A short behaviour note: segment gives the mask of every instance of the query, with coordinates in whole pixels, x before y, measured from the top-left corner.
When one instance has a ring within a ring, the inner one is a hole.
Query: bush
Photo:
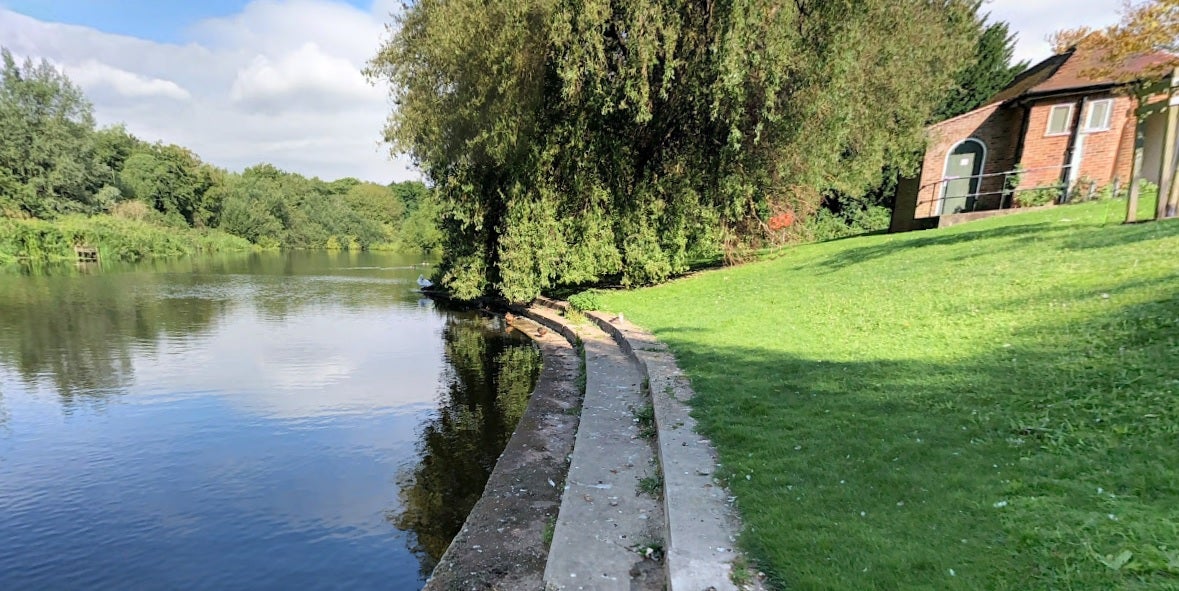
[[[1043,185],[1027,190],[1019,192],[1015,195],[1015,202],[1020,207],[1032,207],[1045,205],[1056,202],[1059,198],[1063,191],[1063,186],[1057,182],[1057,184]]]
[[[862,208],[846,210],[840,213],[835,213],[825,208],[820,209],[808,219],[803,224],[809,234],[809,238],[814,241],[824,241],[883,230],[888,228],[891,216],[889,208],[877,205],[869,205]]]
[[[129,200],[115,204],[110,210],[111,215],[117,218],[138,221],[149,221],[153,216],[155,210],[144,202],[137,200]]]
[[[602,309],[601,294],[599,291],[591,289],[573,295],[568,298],[568,302],[573,309],[579,312],[584,312]]]
[[[66,261],[75,259],[74,245],[86,245],[98,248],[102,260],[135,261],[151,256],[173,256],[207,252],[245,250],[252,248],[247,240],[215,230],[194,230],[162,227],[139,221],[106,215],[92,216],[73,215],[59,218],[55,221],[0,219],[0,264],[8,264],[19,261],[40,262]]]

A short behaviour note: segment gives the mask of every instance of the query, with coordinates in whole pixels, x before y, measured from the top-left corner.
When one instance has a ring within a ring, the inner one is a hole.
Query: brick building
[[[1167,98],[1163,93],[1143,106],[1140,124],[1137,100],[1120,91],[1114,79],[1089,79],[1086,73],[1098,63],[1097,56],[1074,50],[1051,57],[1027,70],[980,108],[929,127],[929,142],[919,178],[902,182],[898,190],[891,231],[901,231],[937,225],[940,216],[1013,207],[1011,189],[1018,191],[1042,187],[1102,187],[1115,184],[1125,187],[1131,178],[1138,131],[1143,133],[1141,178],[1158,184],[1161,178]],[[1118,76],[1148,72],[1174,60],[1168,54],[1150,54],[1124,64]]]

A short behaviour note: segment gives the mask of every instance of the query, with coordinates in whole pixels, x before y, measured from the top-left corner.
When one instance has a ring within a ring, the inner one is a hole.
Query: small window
[[[1073,104],[1064,104],[1062,105],[1056,105],[1052,107],[1049,114],[1047,131],[1045,135],[1050,136],[1068,134],[1071,127],[1072,112]]]
[[[1084,130],[1087,132],[1105,131],[1110,129],[1110,125],[1113,106],[1113,99],[1105,99],[1096,101],[1090,102]]]

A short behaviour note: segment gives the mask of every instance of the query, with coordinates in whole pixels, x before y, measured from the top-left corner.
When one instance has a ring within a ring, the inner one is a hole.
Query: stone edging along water
[[[716,452],[710,441],[698,436],[688,403],[694,394],[689,382],[677,365],[670,351],[650,333],[617,316],[590,311],[585,315],[614,339],[623,351],[635,361],[645,376],[655,415],[657,450],[664,477],[664,508],[667,526],[667,535],[665,548],[668,588],[672,591],[696,591],[709,588],[719,591],[736,589],[733,579],[748,581],[745,587],[760,587],[759,578],[748,573],[732,576],[733,568],[749,568],[741,563],[734,564],[739,555],[733,547],[741,528],[739,518],[729,501],[729,494],[716,480],[713,474],[717,465]],[[567,310],[567,303],[538,298],[537,304],[557,310]]]
[[[556,518],[567,468],[567,458],[571,453],[579,421],[576,411],[582,399],[577,381],[581,360],[570,341],[551,331],[542,331],[537,324],[525,319],[512,319],[508,325],[530,336],[542,352],[543,366],[527,407],[489,478],[482,495],[435,568],[425,586],[425,590],[480,589],[540,589],[548,552],[546,539]]]
[[[517,310],[544,324],[547,330],[517,316],[512,322],[539,343],[546,363],[528,408],[490,478],[485,491],[425,586],[430,590],[487,588],[543,589],[542,576],[548,556],[547,541],[558,509],[579,420],[568,412],[580,403],[582,393],[574,381],[581,363],[571,345],[579,343],[578,335],[565,321]],[[743,589],[761,589],[758,577],[734,569],[748,570],[733,547],[741,526],[727,491],[715,480],[716,452],[709,441],[698,436],[688,403],[694,392],[668,349],[652,335],[619,317],[590,311],[586,316],[607,333],[640,369],[654,410],[657,454],[664,478],[663,505],[666,527],[664,550],[667,588],[673,591],[736,591],[734,580],[744,581]],[[540,298],[533,304],[565,313],[568,304]],[[546,431],[538,440],[535,430]]]

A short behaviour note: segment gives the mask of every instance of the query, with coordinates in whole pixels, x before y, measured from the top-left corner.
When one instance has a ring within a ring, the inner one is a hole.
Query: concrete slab
[[[584,348],[586,385],[581,418],[544,575],[547,590],[601,590],[664,589],[666,581],[663,564],[645,557],[645,548],[665,546],[666,532],[662,502],[638,492],[640,480],[655,474],[658,468],[652,443],[641,437],[634,411],[648,404],[640,369],[605,332],[590,324],[571,327],[554,309],[533,306],[526,315],[549,326],[573,331]]]
[[[664,503],[668,534],[666,559],[670,591],[737,591],[731,575],[734,560],[739,556],[733,548],[740,530],[739,518],[729,502],[729,493],[716,482],[713,474],[717,464],[716,453],[710,442],[698,435],[688,404],[693,395],[692,388],[666,347],[651,334],[615,315],[592,312],[586,315],[612,336],[623,350],[638,363],[650,385],[651,397],[654,405],[659,457],[664,473]],[[754,582],[746,588],[760,586],[755,577],[749,577]]]

